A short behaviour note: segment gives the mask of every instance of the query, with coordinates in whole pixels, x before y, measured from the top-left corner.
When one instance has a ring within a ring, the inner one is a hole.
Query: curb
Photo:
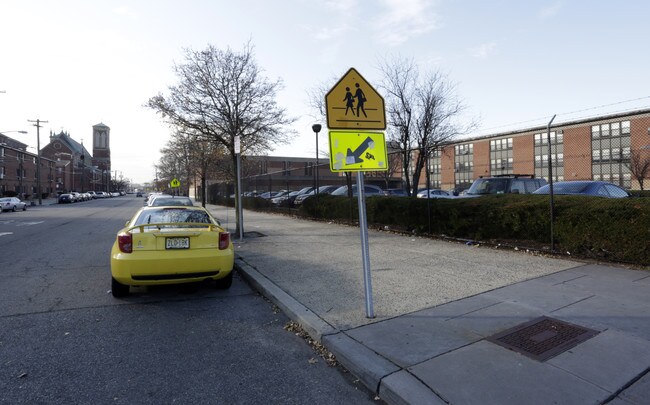
[[[299,323],[304,330],[314,339],[322,344],[336,356],[337,361],[359,379],[368,389],[377,394],[388,404],[426,404],[441,405],[447,403],[438,396],[428,387],[408,372],[332,326],[288,294],[269,279],[247,263],[240,257],[236,257],[234,266],[244,279],[248,282],[261,294],[270,300],[282,310],[289,318]]]

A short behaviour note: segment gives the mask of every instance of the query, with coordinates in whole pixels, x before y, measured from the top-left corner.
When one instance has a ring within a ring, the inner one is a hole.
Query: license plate
[[[178,238],[166,238],[166,249],[189,249],[190,245],[189,244],[189,238],[187,237],[182,237]]]

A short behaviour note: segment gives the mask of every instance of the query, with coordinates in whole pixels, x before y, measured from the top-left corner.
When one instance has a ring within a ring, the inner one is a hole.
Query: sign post
[[[237,174],[236,201],[239,223],[237,224],[239,229],[239,238],[240,242],[243,241],[243,212],[242,205],[241,174],[241,149],[240,136],[236,135],[234,139],[234,151],[236,155],[236,162],[237,166],[236,170]]]
[[[332,172],[357,172],[357,183],[360,233],[364,280],[366,318],[374,318],[367,221],[365,199],[364,171],[388,171],[388,164],[384,132],[371,132],[367,130],[384,130],[386,126],[384,101],[381,96],[354,68],[350,69],[325,96],[328,129],[337,131],[329,131],[330,153],[330,168]]]

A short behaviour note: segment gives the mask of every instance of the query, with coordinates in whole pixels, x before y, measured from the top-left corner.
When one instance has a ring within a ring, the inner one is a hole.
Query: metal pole
[[[375,318],[373,307],[372,290],[369,251],[368,234],[366,213],[365,196],[365,189],[363,172],[359,171],[357,173],[357,184],[358,196],[359,222],[362,250],[362,256],[364,276],[366,314],[367,318]]]
[[[242,199],[241,194],[242,194],[241,171],[241,142],[239,136],[235,136],[234,143],[234,149],[236,156],[236,166],[237,182],[236,193],[238,217],[239,221],[237,225],[239,229],[239,238],[240,242],[243,241],[243,218]]]
[[[315,183],[316,189],[315,194],[318,194],[319,184],[319,146],[318,135],[322,127],[320,124],[314,124],[311,129],[315,132],[316,136],[316,162]]]
[[[555,113],[547,125],[547,131],[548,153],[548,174],[549,180],[550,202],[550,219],[551,253],[553,253],[555,249],[554,248],[554,197],[553,186],[552,153],[550,130],[551,125],[554,120],[556,116]]]
[[[426,172],[427,194],[427,207],[428,227],[428,231],[430,235],[432,233],[431,224],[431,211],[430,206],[431,202],[430,191],[430,152],[427,151],[426,166]]]

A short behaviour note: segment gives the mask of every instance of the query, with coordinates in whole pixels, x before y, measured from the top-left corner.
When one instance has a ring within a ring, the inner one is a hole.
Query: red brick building
[[[447,146],[430,160],[431,187],[446,189],[467,189],[477,177],[504,174],[533,174],[538,177],[548,178],[548,168],[550,159],[555,181],[584,180],[601,180],[608,181],[628,189],[639,189],[640,185],[632,176],[629,167],[632,153],[637,150],[642,158],[650,158],[650,109],[640,110],[554,124],[551,128],[549,145],[546,125],[532,128],[461,140]],[[650,179],[645,179],[644,188],[650,188]],[[424,186],[425,176],[421,176],[421,185]]]
[[[108,191],[111,179],[110,174],[111,167],[110,152],[110,128],[102,123],[93,126],[93,155],[83,146],[83,139],[79,142],[72,138],[69,133],[62,131],[57,134],[50,132],[48,144],[41,149],[41,167],[40,174],[41,190],[44,196],[55,196],[61,193],[71,191]],[[28,151],[28,145],[0,133],[0,196],[10,195],[17,195],[26,199],[37,198],[37,167],[38,155],[36,151]]]

